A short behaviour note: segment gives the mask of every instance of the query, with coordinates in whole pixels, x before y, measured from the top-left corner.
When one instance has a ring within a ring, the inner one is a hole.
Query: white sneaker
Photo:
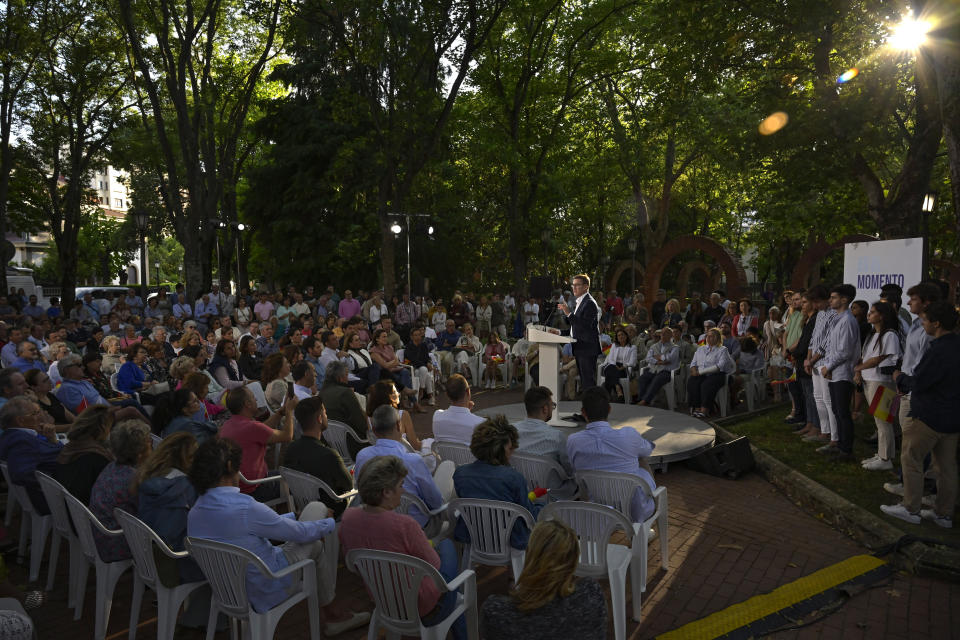
[[[932,508],[935,506],[936,497],[933,494],[923,495],[921,501],[922,505]]]
[[[887,482],[883,484],[884,490],[894,495],[900,496],[904,496],[904,488],[902,483],[893,483]]]
[[[879,458],[867,461],[861,466],[866,470],[874,471],[891,470],[893,467],[892,461],[888,460],[884,460]]]
[[[952,528],[952,517],[938,516],[933,509],[922,509],[920,512],[920,517],[925,520],[930,520],[935,524],[943,528]]]
[[[874,461],[875,460],[879,459],[879,454],[875,454],[871,457],[866,459],[861,460],[861,465],[866,465],[866,464]]]
[[[895,505],[881,505],[880,507],[881,511],[888,515],[905,521],[912,524],[918,524],[921,522],[921,518],[919,514],[910,513],[902,504],[897,504]]]

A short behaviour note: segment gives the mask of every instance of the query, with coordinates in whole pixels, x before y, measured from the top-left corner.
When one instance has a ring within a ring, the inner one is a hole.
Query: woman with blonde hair
[[[577,580],[575,573],[580,555],[577,535],[570,527],[559,521],[551,520],[538,523],[532,531],[526,552],[524,568],[513,591],[507,595],[490,595],[482,606],[480,617],[480,634],[487,640],[539,639],[553,639],[601,640],[607,636],[606,602],[602,587],[592,579]]]
[[[682,319],[679,302],[677,298],[672,298],[666,302],[664,315],[661,322],[661,328],[671,327],[670,328],[679,326]]]
[[[116,336],[106,336],[101,343],[101,348],[103,352],[102,365],[103,370],[109,375],[115,372],[118,366],[123,364],[125,359],[121,351],[121,347],[120,338]]]
[[[180,349],[184,348],[191,345],[202,345],[202,340],[200,335],[194,328],[186,328],[180,338],[178,345]]]
[[[713,327],[706,331],[704,345],[698,348],[689,368],[688,391],[688,401],[692,416],[705,419],[709,414],[717,394],[723,387],[727,377],[735,372],[736,364],[726,348],[722,343],[723,339],[720,329]]]

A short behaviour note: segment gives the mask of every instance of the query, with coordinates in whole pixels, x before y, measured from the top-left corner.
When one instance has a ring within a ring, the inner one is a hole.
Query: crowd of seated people
[[[503,358],[536,365],[536,345],[523,337],[521,319],[545,318],[554,302],[495,295],[475,303],[471,295],[458,294],[449,302],[406,297],[388,302],[379,294],[296,291],[235,297],[217,289],[190,303],[181,292],[145,306],[135,292],[107,307],[90,296],[60,315],[12,314],[0,328],[0,455],[39,513],[49,512],[33,472],[48,472],[111,528],[115,506],[140,516],[177,550],[187,535],[229,541],[254,551],[274,569],[307,557],[328,568],[338,547],[395,550],[425,559],[451,579],[458,564],[445,544],[432,548],[421,530],[427,516],[414,510],[406,517],[393,512],[403,490],[418,496],[430,510],[457,496],[514,502],[537,518],[543,503],[529,499],[525,480],[509,463],[515,450],[551,457],[570,475],[579,470],[622,471],[642,479],[628,516],[638,523],[653,513],[655,481],[645,461],[655,446],[632,430],[613,430],[606,421],[612,400],[653,404],[671,375],[679,375],[691,414],[702,418],[717,413],[718,393],[730,393],[733,402],[758,371],[790,398],[796,431],[837,462],[850,460],[853,411],[863,411],[886,390],[900,391],[902,483],[887,486],[903,503],[882,508],[890,516],[951,526],[956,496],[956,428],[949,418],[960,395],[945,363],[956,357],[956,312],[937,286],[924,282],[907,290],[915,320],[903,319],[896,291],[877,301],[859,304],[850,284],[784,294],[784,312],[712,293],[705,303],[696,294],[685,308],[663,291],[648,309],[641,295],[605,301],[605,358],[597,360],[603,385],[579,391],[586,429],[563,439],[547,423],[556,403],[550,391],[533,383],[524,396],[527,418],[515,424],[473,414],[473,386],[495,387]],[[528,552],[524,574],[509,595],[490,597],[482,617],[485,634],[501,638],[519,618],[543,630],[583,602],[584,637],[604,625],[606,613],[594,583],[572,578],[569,531],[553,522],[530,528],[516,522],[510,544]],[[357,485],[364,506],[354,509],[325,496],[298,521],[273,510],[283,492],[274,467],[282,459],[285,466],[317,476],[339,494]],[[895,423],[876,417],[877,455],[861,462],[866,470],[891,470],[898,451]],[[364,624],[369,617],[322,593],[323,616],[330,633]],[[438,463],[430,445],[434,440],[467,446],[477,461],[456,467]],[[251,601],[259,611],[272,606],[289,585],[273,585],[251,576]],[[442,393],[450,407],[432,413],[432,438],[414,431],[412,416]],[[346,439],[354,476],[326,435],[333,421],[344,424],[356,437]],[[428,590],[420,595],[424,624],[441,619],[448,602]],[[101,539],[101,557],[130,557],[121,538]],[[168,568],[179,580],[195,579],[200,569],[187,561]],[[563,359],[569,398],[576,392],[576,359]],[[923,495],[925,468],[935,469],[938,491],[932,500]],[[572,497],[575,488],[558,480],[551,497]],[[183,620],[206,625],[205,613],[192,608]],[[461,524],[453,537],[464,543],[469,537]],[[150,432],[164,439],[151,453]],[[334,537],[333,518],[343,521]]]

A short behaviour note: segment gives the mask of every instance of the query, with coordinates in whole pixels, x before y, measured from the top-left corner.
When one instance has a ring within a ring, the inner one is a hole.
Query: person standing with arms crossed
[[[599,320],[600,312],[598,304],[589,292],[590,280],[586,274],[577,274],[572,279],[572,286],[576,304],[572,310],[564,301],[557,304],[557,309],[565,314],[571,329],[562,331],[563,335],[569,335],[577,341],[571,345],[581,380],[583,389],[588,389],[596,385],[596,360],[601,352],[599,336]]]

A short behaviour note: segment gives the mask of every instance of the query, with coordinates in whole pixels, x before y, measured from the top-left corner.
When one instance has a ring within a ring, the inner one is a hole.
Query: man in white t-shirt
[[[438,441],[454,442],[469,446],[475,427],[486,420],[470,412],[474,404],[471,397],[470,384],[461,374],[452,374],[446,384],[446,392],[451,402],[450,407],[446,410],[438,410],[434,413],[432,425],[433,434]]]
[[[531,324],[531,323],[536,324],[539,322],[539,315],[540,309],[536,298],[531,297],[526,301],[524,302],[523,309],[524,325]]]

